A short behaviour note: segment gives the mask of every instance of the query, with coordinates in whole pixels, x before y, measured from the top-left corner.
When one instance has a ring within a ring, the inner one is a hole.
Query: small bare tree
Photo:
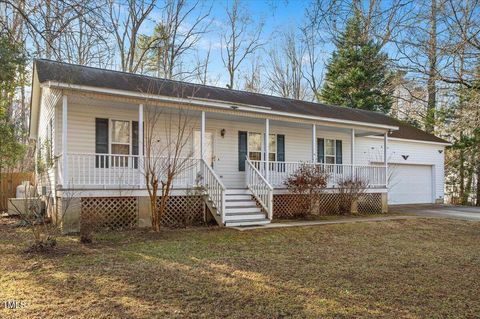
[[[162,217],[167,210],[173,185],[175,178],[183,172],[192,168],[194,164],[191,143],[194,128],[193,117],[189,116],[188,111],[180,107],[176,108],[168,109],[155,104],[146,104],[145,111],[145,128],[144,132],[145,150],[145,154],[143,166],[146,185],[150,200],[150,204],[152,223],[152,229],[157,232],[160,231]]]
[[[288,190],[297,195],[303,210],[302,212],[304,215],[313,214],[315,210],[319,205],[320,200],[324,190],[327,186],[329,175],[322,165],[315,165],[303,163],[284,183]]]
[[[73,199],[79,196],[74,190],[64,191],[61,198],[62,205],[55,205],[55,191],[54,186],[50,177],[51,170],[55,168],[58,161],[58,157],[48,158],[45,160],[40,156],[37,165],[37,173],[34,184],[25,187],[25,194],[21,204],[12,200],[9,201],[13,208],[12,212],[20,217],[23,226],[27,227],[33,235],[33,243],[26,251],[36,253],[47,252],[52,249],[57,245],[57,237],[60,233],[60,228],[67,212],[74,202]],[[39,192],[40,188],[44,190]]]

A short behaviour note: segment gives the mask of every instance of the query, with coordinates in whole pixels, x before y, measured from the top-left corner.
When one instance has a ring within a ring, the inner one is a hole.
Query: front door
[[[211,132],[205,132],[205,158],[207,163],[213,168],[214,162],[213,137],[213,133]],[[201,158],[200,135],[200,131],[195,131],[194,136],[194,157],[199,159]]]

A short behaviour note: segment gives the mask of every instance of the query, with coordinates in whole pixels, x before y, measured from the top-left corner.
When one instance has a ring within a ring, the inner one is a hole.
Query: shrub
[[[329,174],[325,170],[323,166],[304,163],[284,182],[285,185],[292,193],[297,194],[303,209],[304,215],[308,214],[312,214],[319,203],[320,197],[327,185]]]
[[[339,196],[339,205],[338,210],[340,214],[348,214],[356,212],[356,206],[360,197],[364,194],[369,184],[364,180],[357,177],[358,178],[346,178],[338,182]]]

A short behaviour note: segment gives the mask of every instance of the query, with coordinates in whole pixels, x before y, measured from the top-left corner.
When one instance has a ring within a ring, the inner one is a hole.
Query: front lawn
[[[411,220],[333,225],[312,227],[262,230],[240,232],[228,229],[210,228],[165,231],[160,234],[140,230],[120,233],[109,233],[97,236],[94,244],[85,247],[73,236],[60,238],[58,250],[53,254],[41,256],[22,253],[27,244],[25,230],[12,228],[4,223],[0,227],[0,301],[16,299],[27,303],[24,308],[13,310],[0,309],[0,318],[165,318],[226,318],[271,318],[294,317],[304,318],[397,317],[413,318],[476,317],[480,315],[480,223],[433,219]]]

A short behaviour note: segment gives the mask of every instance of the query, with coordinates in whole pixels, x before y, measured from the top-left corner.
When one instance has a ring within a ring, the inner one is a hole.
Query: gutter
[[[404,138],[392,137],[391,138],[389,135],[388,140],[405,141],[407,141],[415,143],[429,144],[436,145],[446,146],[450,146],[453,144],[451,143],[447,143],[431,141],[423,140],[417,140]],[[365,138],[382,139],[384,138],[380,136],[373,136],[369,135],[371,136],[364,136]]]
[[[274,111],[260,106],[246,105],[241,105],[233,103],[210,101],[204,99],[186,98],[170,97],[153,94],[149,94],[122,90],[102,88],[73,84],[69,84],[52,81],[48,81],[40,85],[43,86],[64,89],[70,89],[115,95],[160,101],[187,104],[197,106],[206,106],[223,109],[245,111],[254,113],[276,115],[295,118],[320,121],[325,122],[364,126],[372,128],[378,128],[386,130],[398,130],[399,126],[377,124],[347,120],[334,119],[330,118],[304,115],[293,113]],[[236,108],[231,108],[233,104]]]

